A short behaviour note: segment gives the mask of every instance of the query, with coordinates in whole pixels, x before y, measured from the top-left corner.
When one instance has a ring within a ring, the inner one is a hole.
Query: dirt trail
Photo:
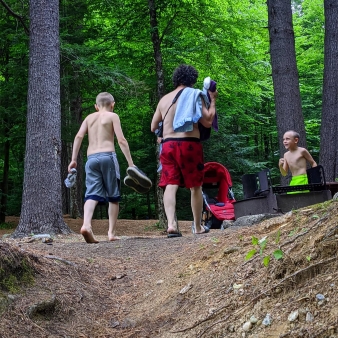
[[[338,204],[333,201],[267,220],[251,227],[231,227],[225,230],[213,230],[207,235],[191,235],[190,222],[179,222],[183,237],[169,239],[157,228],[155,220],[139,221],[119,220],[118,234],[122,236],[121,241],[107,242],[107,221],[95,221],[94,230],[100,244],[86,244],[78,233],[82,220],[64,219],[76,233],[68,236],[56,236],[51,244],[25,239],[17,241],[6,238],[0,244],[0,249],[8,244],[12,251],[23,256],[35,269],[35,283],[23,287],[15,294],[0,289],[0,337],[89,337],[160,337],[164,338],[183,337],[338,337],[337,260],[338,225],[336,219]],[[261,257],[258,253],[245,262],[245,256],[255,248],[251,241],[253,236],[259,239],[267,236],[267,243]],[[284,257],[277,261],[272,254],[279,248]],[[267,268],[262,261],[265,256],[271,257]],[[249,323],[252,316],[256,317],[257,323]],[[272,321],[266,326],[268,313]]]

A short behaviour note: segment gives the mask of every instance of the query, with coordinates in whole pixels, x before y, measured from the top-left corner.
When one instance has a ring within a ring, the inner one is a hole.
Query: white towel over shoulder
[[[209,102],[206,94],[201,91],[201,90],[188,87],[183,90],[183,91],[178,100],[175,114],[173,122],[173,130],[176,132],[188,132],[193,130],[193,124],[198,122],[202,115],[202,98],[207,106],[209,106]]]

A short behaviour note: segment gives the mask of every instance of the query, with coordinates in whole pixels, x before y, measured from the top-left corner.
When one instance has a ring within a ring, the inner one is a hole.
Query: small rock
[[[228,331],[231,332],[235,332],[235,327],[233,325],[229,325],[227,328]]]
[[[14,302],[17,297],[17,296],[10,294],[8,294],[7,297],[9,301],[10,302]]]
[[[265,318],[263,319],[262,323],[264,326],[268,326],[271,325],[272,319],[270,314],[268,314],[270,313],[266,314]]]
[[[112,319],[111,322],[111,327],[114,328],[120,325],[119,321],[117,320]]]
[[[241,289],[243,286],[243,284],[238,284],[234,283],[233,286],[234,289]]]
[[[227,255],[240,250],[240,247],[229,247],[231,248],[226,248],[223,253],[225,255]]]
[[[255,324],[259,321],[258,320],[253,314],[250,318],[250,322],[253,324]]]
[[[291,312],[288,317],[288,321],[293,322],[298,319],[299,315],[299,311],[298,310],[294,310],[296,311]]]
[[[249,331],[252,327],[252,323],[249,321],[244,323],[242,329],[244,329],[242,330],[246,332]]]
[[[325,304],[325,300],[322,300],[318,302],[317,305],[319,306],[323,306]]]
[[[208,312],[210,315],[214,313],[217,309],[215,308],[209,308]]]
[[[318,293],[317,295],[316,293],[316,299],[319,301],[321,301],[325,299],[325,296],[322,294]]]
[[[307,312],[306,317],[306,322],[313,322],[314,318],[314,317],[311,312]]]
[[[186,285],[184,288],[183,287],[179,293],[181,294],[185,294],[187,292],[192,288],[192,284],[190,284]]]
[[[164,281],[163,280],[159,280],[155,283],[158,285],[162,284]]]

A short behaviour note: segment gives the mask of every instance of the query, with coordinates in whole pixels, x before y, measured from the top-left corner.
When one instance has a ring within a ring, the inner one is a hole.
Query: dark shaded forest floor
[[[224,230],[212,230],[206,235],[192,235],[189,222],[179,222],[183,237],[168,239],[162,231],[156,228],[156,220],[119,220],[118,234],[122,236],[120,241],[107,242],[107,222],[100,220],[94,222],[94,231],[100,241],[100,244],[86,244],[78,232],[82,221],[65,218],[66,222],[76,232],[70,235],[55,236],[52,243],[45,243],[40,239],[34,241],[30,238],[13,240],[5,236],[0,243],[0,273],[8,268],[14,276],[18,270],[34,271],[34,278],[21,278],[26,282],[14,291],[15,281],[0,290],[0,337],[50,337],[94,338],[103,337],[161,337],[165,338],[186,337],[338,337],[338,274],[337,265],[338,222],[337,218],[338,202],[331,201],[266,220],[253,226],[231,227]],[[252,236],[261,239],[267,235],[267,243],[262,255],[257,254],[245,262],[245,256],[253,249]],[[279,248],[283,253],[283,258],[277,261],[272,253]],[[267,267],[262,264],[263,257],[270,255],[271,259]],[[18,223],[16,218],[8,218],[7,222]],[[7,229],[0,234],[12,232]]]

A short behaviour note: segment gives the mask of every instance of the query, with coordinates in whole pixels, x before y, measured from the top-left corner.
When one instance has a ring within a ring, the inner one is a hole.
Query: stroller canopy
[[[206,162],[205,165],[205,171],[203,183],[203,188],[218,188],[218,193],[216,199],[220,202],[226,203],[229,202],[234,203],[234,198],[231,190],[232,186],[232,182],[230,174],[228,170],[221,164],[217,162]]]
[[[232,190],[232,181],[229,172],[223,165],[217,162],[207,162],[205,165],[204,178],[202,187],[203,193],[203,209],[208,215],[205,221],[209,228],[220,228],[224,220],[235,220],[234,209],[234,205],[235,199]],[[217,190],[216,196],[209,197],[204,190],[208,189]],[[209,211],[213,215],[209,217]]]

